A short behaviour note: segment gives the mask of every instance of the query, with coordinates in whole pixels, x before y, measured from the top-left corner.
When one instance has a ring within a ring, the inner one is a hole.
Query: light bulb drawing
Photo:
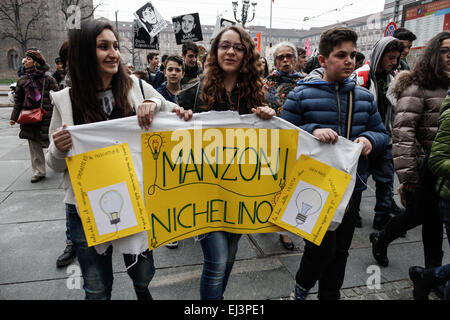
[[[163,138],[158,134],[153,134],[148,138],[147,143],[150,150],[155,161],[155,176],[154,180],[153,185],[150,186],[148,192],[151,196],[154,194],[156,190],[157,172],[157,166],[158,162],[157,162],[161,149],[163,145]]]
[[[148,139],[148,145],[150,149],[154,160],[157,160],[159,156],[160,151],[163,143],[163,141],[162,137],[158,134],[152,134]]]
[[[312,188],[306,188],[299,192],[296,199],[297,212],[296,219],[297,227],[305,223],[308,217],[315,214],[319,212],[322,207],[322,198],[319,192]]]
[[[123,207],[123,197],[118,191],[114,190],[109,190],[103,194],[100,198],[100,207],[103,212],[107,215],[110,221],[111,225],[115,224],[116,226],[120,221],[120,214]]]

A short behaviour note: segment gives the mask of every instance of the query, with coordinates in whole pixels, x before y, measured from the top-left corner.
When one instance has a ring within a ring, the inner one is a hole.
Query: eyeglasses
[[[439,48],[440,54],[444,55],[448,55],[450,52],[450,48],[448,47],[441,47],[440,50]]]
[[[227,51],[232,47],[236,53],[242,53],[246,51],[246,47],[243,45],[238,43],[234,44],[232,44],[228,42],[222,42],[218,44],[218,48],[222,50]]]
[[[276,59],[281,61],[285,59],[285,58],[289,60],[293,58],[294,58],[294,54],[286,54],[284,55],[280,55],[276,56]]]

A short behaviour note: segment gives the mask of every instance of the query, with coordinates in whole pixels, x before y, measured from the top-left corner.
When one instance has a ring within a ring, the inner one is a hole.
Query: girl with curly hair
[[[240,27],[231,26],[222,30],[214,40],[207,58],[205,76],[179,93],[177,99],[179,106],[174,111],[181,117],[190,118],[193,112],[200,112],[212,110],[219,111],[233,110],[241,114],[247,114],[254,113],[263,119],[269,119],[275,116],[275,111],[269,107],[265,105],[265,95],[262,89],[262,79],[260,75],[262,70],[262,65],[252,39],[248,33]],[[204,257],[204,263],[200,286],[200,293],[201,299],[210,300],[218,300],[222,299],[233,266],[241,235],[220,231],[216,231],[202,236],[200,241]]]
[[[253,40],[247,32],[240,27],[232,26],[222,30],[214,40],[205,65],[205,75],[198,81],[188,86],[178,95],[177,100],[180,107],[179,111],[190,110],[197,112],[214,110],[221,111],[233,110],[243,114],[256,113],[265,117],[270,111],[266,105],[266,98],[262,89],[263,83],[260,75],[262,71],[262,65],[259,54],[255,48]]]

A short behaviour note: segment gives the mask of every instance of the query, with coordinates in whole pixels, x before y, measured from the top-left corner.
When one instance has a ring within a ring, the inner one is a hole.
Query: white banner
[[[170,131],[184,129],[233,128],[295,129],[299,131],[297,151],[297,160],[303,154],[351,175],[351,180],[339,205],[328,230],[335,230],[342,220],[345,210],[353,191],[356,179],[356,171],[362,146],[340,137],[336,144],[324,144],[310,134],[282,119],[275,117],[270,120],[263,120],[255,115],[240,115],[233,111],[221,112],[212,111],[194,115],[192,120],[187,122],[181,119],[173,113],[157,113],[154,118],[149,131]],[[67,129],[71,134],[73,145],[69,155],[71,156],[118,144],[128,143],[137,177],[141,190],[144,189],[143,167],[141,147],[141,134],[145,132],[138,125],[137,116],[69,127]],[[103,251],[112,243],[118,252],[137,254],[148,248],[148,240],[146,231],[96,246],[98,251]]]

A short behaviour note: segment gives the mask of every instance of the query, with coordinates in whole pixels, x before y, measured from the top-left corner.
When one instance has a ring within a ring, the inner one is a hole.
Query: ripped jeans
[[[80,217],[78,215],[75,205],[70,204],[66,204],[66,211],[69,222],[69,226],[70,238],[74,244],[77,257],[80,265],[83,278],[83,288],[85,292],[85,300],[110,300],[113,281],[112,256],[113,249],[110,245],[104,254],[99,255],[94,247],[88,247]],[[128,274],[132,280],[135,291],[138,298],[148,291],[148,286],[155,273],[153,254],[147,250],[137,256],[138,259],[136,263],[136,256],[131,254],[123,254],[124,261]]]
[[[242,235],[230,233],[223,231],[215,231],[199,237],[204,257],[203,269],[200,284],[200,296],[201,300],[222,300],[227,284],[235,259],[238,248],[238,243]]]

